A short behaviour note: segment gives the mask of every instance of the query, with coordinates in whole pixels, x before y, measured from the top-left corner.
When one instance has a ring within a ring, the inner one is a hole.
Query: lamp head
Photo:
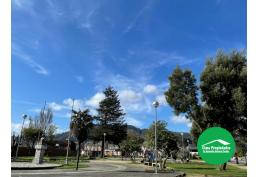
[[[155,101],[151,104],[156,108],[159,106],[159,102],[157,101]]]

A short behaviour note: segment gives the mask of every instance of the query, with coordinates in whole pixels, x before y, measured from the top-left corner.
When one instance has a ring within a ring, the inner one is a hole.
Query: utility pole
[[[71,136],[70,125],[72,118],[73,112],[74,102],[74,98],[73,100],[71,113],[71,117],[69,125],[69,133],[67,141],[68,141],[67,148],[66,156],[65,163],[66,164],[68,164],[68,157],[69,153],[70,139]]]
[[[15,161],[16,160],[18,156],[19,146],[21,141],[22,133],[23,128],[25,120],[27,117],[26,113],[25,115],[24,113],[22,117],[23,119],[23,121],[20,134],[19,140],[17,145],[16,154],[14,160]]]

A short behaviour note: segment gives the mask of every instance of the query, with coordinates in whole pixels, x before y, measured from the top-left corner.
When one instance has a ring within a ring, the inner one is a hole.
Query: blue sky
[[[103,96],[102,90],[110,84],[118,91],[122,105],[126,114],[125,118],[127,123],[142,128],[148,127],[154,119],[154,111],[151,104],[156,98],[161,104],[158,110],[158,118],[167,121],[169,129],[175,131],[189,131],[191,124],[183,115],[176,116],[166,102],[163,93],[168,87],[168,77],[177,65],[192,70],[198,79],[201,72],[204,67],[206,58],[214,55],[219,48],[227,52],[236,49],[240,50],[246,48],[246,1],[242,0],[142,0],[119,1],[115,0],[88,0],[82,1],[76,0],[72,1],[66,0],[12,0],[12,121],[12,131],[19,131],[22,122],[21,115],[25,113],[33,117],[37,115],[39,111],[44,105],[44,100],[54,111],[54,122],[58,127],[58,133],[68,129],[72,99],[75,98],[75,109],[89,108],[92,114],[96,114],[95,110]]]

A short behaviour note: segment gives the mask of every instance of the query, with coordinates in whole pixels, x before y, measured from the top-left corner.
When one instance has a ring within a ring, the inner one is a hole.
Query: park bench
[[[150,166],[151,163],[147,161],[144,161],[144,165],[146,165]]]
[[[152,166],[155,167],[156,163],[154,162],[153,161]],[[157,167],[160,168],[160,163],[157,163]]]

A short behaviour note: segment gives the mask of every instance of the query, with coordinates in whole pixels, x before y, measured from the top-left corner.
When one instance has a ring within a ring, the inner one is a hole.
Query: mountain
[[[132,125],[127,125],[127,132],[130,133],[134,133],[138,135],[143,137],[145,132],[147,129],[141,129],[136,127]],[[68,138],[69,132],[62,132],[64,133],[57,134],[55,135],[54,140],[61,141],[63,141]]]
[[[144,137],[144,133],[145,133],[147,129],[144,129],[138,128],[132,125],[127,125],[127,132],[129,133],[133,133],[142,137]],[[62,132],[64,133],[56,134],[54,140],[61,141],[62,141],[68,138],[69,132]],[[183,132],[183,138],[186,143],[187,138],[189,141],[190,139],[190,143],[192,143],[192,138],[191,134],[187,132]],[[179,142],[183,141],[182,140],[182,137],[181,132],[173,132],[176,136]]]
[[[128,133],[132,133],[142,136],[144,136],[144,132],[145,133],[147,129],[141,129],[136,127],[132,125],[127,125],[127,131]]]

